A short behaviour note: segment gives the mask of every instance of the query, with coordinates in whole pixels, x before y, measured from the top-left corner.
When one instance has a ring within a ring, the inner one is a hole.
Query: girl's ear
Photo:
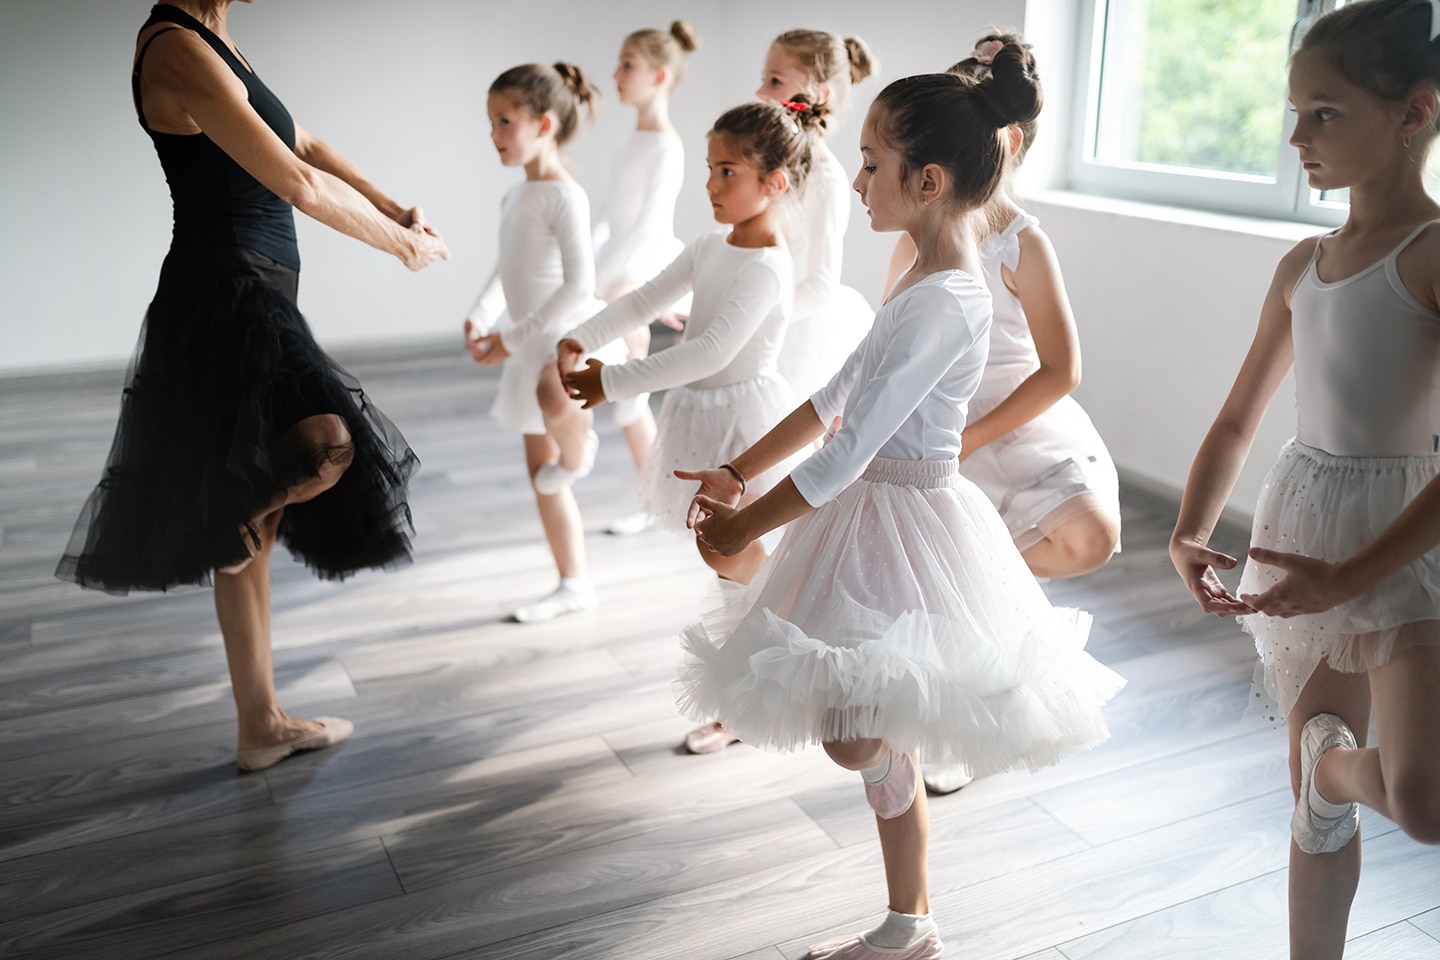
[[[1023,144],[1024,138],[1023,132],[1018,124],[1009,126],[1007,130],[1009,156],[1013,158],[1018,154]]]
[[[1434,125],[1437,113],[1440,107],[1435,90],[1427,86],[1422,86],[1412,92],[1406,103],[1406,109],[1402,118],[1401,131],[1402,135],[1407,141]]]
[[[948,173],[941,165],[933,164],[927,164],[918,172],[917,183],[919,197],[922,203],[928,204],[943,197],[948,183]]]
[[[665,87],[671,76],[669,69],[662,67],[655,70],[655,85],[658,87]]]
[[[549,135],[555,128],[555,117],[548,111],[541,115],[539,121],[539,126],[538,130],[539,136],[544,137]]]
[[[782,169],[777,169],[764,178],[764,183],[768,194],[773,198],[783,194],[789,189],[789,182],[788,173]]]
[[[833,99],[834,93],[833,87],[828,83],[820,85],[818,102],[828,104]]]

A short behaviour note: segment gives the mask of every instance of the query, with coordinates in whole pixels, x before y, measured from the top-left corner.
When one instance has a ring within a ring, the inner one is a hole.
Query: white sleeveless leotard
[[[1418,228],[1381,261],[1345,279],[1323,282],[1316,269],[1323,260],[1323,238],[1289,298],[1295,362],[1297,432],[1265,479],[1255,517],[1251,544],[1334,562],[1350,557],[1373,540],[1440,471],[1440,390],[1440,315],[1416,300],[1402,282],[1396,265],[1400,255],[1430,224]],[[1387,662],[1399,648],[1419,643],[1440,643],[1440,551],[1437,547],[1358,597],[1323,613],[1283,619],[1255,615],[1239,618],[1245,629],[1254,635],[1260,659],[1252,705],[1271,719],[1285,717],[1321,659],[1341,672],[1362,672]],[[1264,591],[1284,577],[1278,569],[1247,561],[1239,589],[1244,593]]]

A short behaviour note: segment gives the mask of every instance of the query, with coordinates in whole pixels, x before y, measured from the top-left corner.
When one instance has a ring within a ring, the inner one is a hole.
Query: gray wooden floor
[[[121,383],[118,372],[0,381],[0,957],[449,958],[776,960],[800,956],[809,942],[874,921],[885,903],[873,823],[855,777],[832,767],[818,750],[787,757],[736,746],[712,758],[676,754],[688,723],[675,714],[671,690],[678,628],[695,616],[708,576],[684,539],[656,532],[625,540],[598,534],[607,520],[632,509],[629,460],[606,413],[598,472],[579,488],[601,609],[546,625],[520,626],[502,621],[515,604],[548,591],[554,577],[521,468],[519,439],[499,432],[485,416],[494,380],[454,349],[419,348],[347,358],[424,461],[413,491],[418,546],[413,566],[324,585],[286,560],[276,566],[274,636],[284,702],[296,712],[341,714],[357,722],[353,742],[249,776],[234,770],[231,693],[207,591],[115,598],[56,582],[50,573],[107,451]],[[1037,775],[1000,775],[933,803],[933,906],[952,956],[972,960],[1282,959],[1288,809],[1282,734],[1244,715],[1254,652],[1232,623],[1202,617],[1172,575],[1164,548],[1171,519],[1164,504],[1128,497],[1124,553],[1100,573],[1048,586],[1054,600],[1094,611],[1093,652],[1130,680],[1109,711],[1112,741]],[[1366,873],[1351,921],[1351,959],[1440,958],[1440,858],[1367,813]]]

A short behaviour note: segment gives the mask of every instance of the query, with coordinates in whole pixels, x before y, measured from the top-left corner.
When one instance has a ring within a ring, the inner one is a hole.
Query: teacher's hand
[[[451,256],[447,246],[440,236],[417,227],[408,227],[406,234],[406,241],[401,258],[407,267],[413,271],[419,271],[438,259],[450,260]]]
[[[404,227],[426,233],[439,239],[440,234],[425,217],[421,207],[416,206],[403,211],[395,217],[396,222]]]

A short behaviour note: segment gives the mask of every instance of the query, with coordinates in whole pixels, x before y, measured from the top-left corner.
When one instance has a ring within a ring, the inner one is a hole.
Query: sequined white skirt
[[[1347,559],[1373,540],[1440,471],[1440,457],[1338,457],[1291,439],[1266,477],[1257,506],[1250,544],[1332,562]],[[1437,547],[1360,596],[1325,612],[1285,619],[1256,614],[1238,618],[1244,629],[1254,636],[1259,659],[1251,708],[1274,720],[1286,716],[1321,659],[1340,672],[1362,672],[1387,662],[1397,650],[1414,643],[1440,642],[1440,630],[1405,629],[1406,625],[1440,620],[1440,551]],[[1241,578],[1241,593],[1261,593],[1284,578],[1281,570],[1247,560]]]
[[[685,519],[698,484],[676,478],[673,470],[714,467],[732,460],[755,443],[799,405],[787,382],[774,372],[749,380],[714,388],[676,387],[666,392],[657,422],[657,437],[639,478],[642,503],[665,529],[685,530]],[[753,497],[768,491],[806,456],[798,453],[770,470],[747,479],[747,494]]]
[[[681,709],[695,720],[719,719],[753,745],[788,750],[816,742],[876,737],[904,750],[919,750],[928,762],[960,764],[979,776],[1021,765],[1037,768],[1109,737],[1101,710],[1125,681],[1084,652],[1091,617],[1081,611],[1051,607],[983,493],[959,476],[955,461],[877,461],[835,500],[791,522],[775,554],[749,588],[723,582],[703,619],[681,633],[686,659],[676,690]]]

